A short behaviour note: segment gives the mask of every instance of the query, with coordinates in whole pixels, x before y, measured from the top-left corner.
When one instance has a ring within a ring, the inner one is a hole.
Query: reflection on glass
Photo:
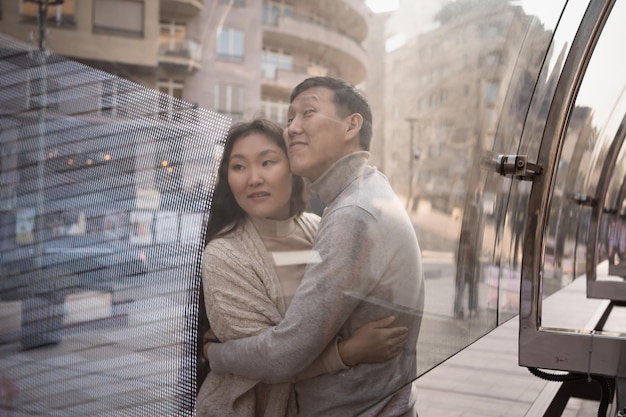
[[[622,125],[626,114],[626,78],[622,70],[626,64],[624,57],[614,51],[615,42],[626,35],[620,21],[626,13],[625,5],[618,2],[614,7],[596,45],[585,73],[573,108],[568,121],[567,130],[560,152],[553,197],[550,207],[545,245],[543,284],[544,294],[548,295],[586,273],[598,274],[599,280],[608,279],[607,268],[610,258],[613,264],[621,259],[616,255],[622,223],[620,215],[622,204],[620,195],[625,173]],[[548,327],[559,327],[559,316],[544,315],[541,322]]]
[[[424,257],[426,280],[426,299],[425,314],[418,344],[418,360],[425,370],[518,313],[518,305],[522,241],[529,187],[514,185],[491,169],[485,169],[484,158],[494,154],[516,154],[531,97],[552,36],[543,24],[554,28],[558,12],[543,20],[525,13],[522,7],[493,2],[477,2],[470,6],[451,3],[436,6],[432,2],[416,14],[431,18],[416,27],[413,18],[410,24],[404,21],[417,6],[414,2],[401,5],[399,12],[388,17],[390,36],[403,41],[388,45],[386,89],[390,94],[383,109],[385,124],[379,137],[387,138],[372,157],[389,178],[397,193],[407,200],[406,206],[413,220]]]
[[[93,22],[78,22],[78,36],[65,44],[50,42],[52,49],[116,73],[162,92],[145,105],[147,114],[158,114],[159,128],[136,127],[137,145],[104,146],[100,140],[92,139],[89,156],[81,146],[82,132],[74,137],[78,149],[48,149],[47,165],[76,187],[77,172],[90,175],[90,186],[97,187],[105,178],[129,175],[151,187],[125,188],[125,211],[108,208],[113,199],[105,189],[88,210],[54,207],[42,219],[46,231],[57,237],[103,230],[112,242],[122,242],[129,258],[155,260],[155,256],[138,249],[175,240],[191,244],[201,229],[199,212],[179,213],[175,190],[204,190],[207,184],[196,182],[209,163],[183,146],[187,133],[176,128],[196,107],[247,120],[260,115],[285,125],[291,89],[309,75],[329,75],[346,79],[364,89],[374,111],[374,134],[370,162],[385,174],[410,216],[423,253],[426,294],[425,312],[417,345],[418,375],[430,369],[518,313],[521,256],[530,184],[499,175],[489,164],[497,154],[537,155],[545,118],[562,66],[586,3],[571,4],[557,27],[565,1],[402,1],[396,11],[372,15],[363,2],[354,0],[308,2],[299,0],[194,2],[158,11],[146,2],[118,1],[119,10],[99,0],[93,5]],[[588,156],[606,119],[599,119],[601,101],[579,102],[571,118],[552,208],[544,263],[546,294],[557,290],[583,270],[590,208],[572,201],[571,193],[585,195],[585,176],[592,164],[601,165],[603,155]],[[128,97],[142,94],[138,87],[107,77],[90,93],[98,104],[92,109],[97,116],[127,118],[133,110]],[[12,243],[26,246],[37,241],[37,204],[10,205],[17,193],[5,187],[7,198],[0,201],[16,218],[10,227]],[[176,259],[190,254],[178,253],[152,269],[148,279],[165,276],[172,281],[129,306],[168,308],[167,294],[183,291],[174,278]],[[624,235],[615,219],[600,226],[612,238],[604,251],[616,250]],[[59,92],[59,107],[70,112],[89,111],[82,101],[65,100]],[[17,37],[22,31],[7,12],[2,17],[7,33]],[[96,299],[75,297],[67,308],[74,313]],[[4,134],[3,151],[17,155],[17,139]],[[614,183],[611,207],[618,207],[624,195]],[[20,167],[36,165],[30,156],[20,158]],[[93,317],[106,317],[105,308],[93,308]],[[176,58],[195,58],[193,68]],[[68,74],[58,91],[72,84]],[[74,1],[66,3],[74,19]],[[158,338],[151,327],[145,337]],[[123,294],[140,292],[139,285]],[[164,135],[162,125],[174,129]],[[313,200],[311,209],[322,212]]]
[[[167,113],[177,117],[164,119],[159,107],[166,95],[104,72],[16,42],[2,34],[0,38],[0,193],[2,197],[0,223],[0,388],[2,392],[0,409],[22,415],[169,415],[191,413],[195,396],[195,331],[188,308],[197,304],[196,265],[199,261],[202,224],[219,154],[219,142],[231,120],[170,97]],[[193,171],[202,182],[192,183],[182,166]]]

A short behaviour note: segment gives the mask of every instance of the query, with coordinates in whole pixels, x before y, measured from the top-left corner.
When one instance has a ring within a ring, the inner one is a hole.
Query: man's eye
[[[264,161],[263,162],[263,166],[268,166],[273,164],[275,162],[272,160],[266,160]]]
[[[305,110],[304,110],[303,114],[306,115],[313,113],[315,111],[312,109],[307,109]]]

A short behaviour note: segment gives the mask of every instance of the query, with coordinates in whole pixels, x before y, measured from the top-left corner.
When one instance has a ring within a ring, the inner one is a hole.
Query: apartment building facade
[[[463,206],[465,195],[469,192],[476,192],[481,174],[480,158],[493,148],[503,107],[507,100],[511,102],[515,93],[507,89],[511,80],[519,77],[512,72],[516,66],[530,73],[537,71],[537,63],[550,34],[538,25],[532,16],[526,15],[520,7],[484,2],[483,6],[464,9],[451,4],[441,8],[433,18],[436,23],[411,36],[403,45],[388,53],[386,61],[387,73],[396,75],[386,77],[387,94],[384,109],[386,115],[385,138],[394,146],[386,145],[383,157],[385,171],[397,192],[414,200],[409,206],[416,206],[420,199],[448,213]],[[532,52],[534,42],[538,56],[525,57],[521,65],[518,56],[524,42]],[[510,120],[509,127],[520,126],[523,120]],[[521,86],[519,94],[528,94]]]
[[[334,75],[359,85],[366,77],[367,55],[363,45],[366,39],[371,12],[362,0],[265,0],[80,0],[64,0],[62,4],[48,6],[46,46],[53,52],[107,71],[207,109],[230,115],[237,120],[261,115],[283,123],[290,90],[308,75]],[[0,28],[2,33],[24,41],[37,38],[37,4],[24,0],[4,2]]]

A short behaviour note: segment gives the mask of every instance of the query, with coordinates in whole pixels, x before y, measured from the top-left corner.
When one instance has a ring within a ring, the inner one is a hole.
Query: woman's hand
[[[346,365],[351,366],[362,363],[377,363],[384,362],[393,358],[399,354],[406,344],[408,333],[408,327],[389,327],[395,319],[394,315],[386,318],[368,323],[358,329],[349,338],[338,343],[339,354]]]

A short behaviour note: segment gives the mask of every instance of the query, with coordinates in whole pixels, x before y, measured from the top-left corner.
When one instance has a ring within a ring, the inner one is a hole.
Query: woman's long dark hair
[[[229,234],[242,225],[246,214],[237,203],[228,184],[228,171],[230,158],[234,144],[240,139],[254,133],[262,134],[277,144],[287,156],[287,151],[283,136],[283,128],[274,122],[264,119],[255,119],[248,122],[238,122],[232,126],[225,140],[225,146],[221,162],[218,171],[218,179],[210,206],[208,223],[205,238],[204,247],[215,238]],[[301,177],[294,175],[292,192],[290,204],[290,215],[299,215],[306,209],[306,201],[304,195],[304,183]]]

